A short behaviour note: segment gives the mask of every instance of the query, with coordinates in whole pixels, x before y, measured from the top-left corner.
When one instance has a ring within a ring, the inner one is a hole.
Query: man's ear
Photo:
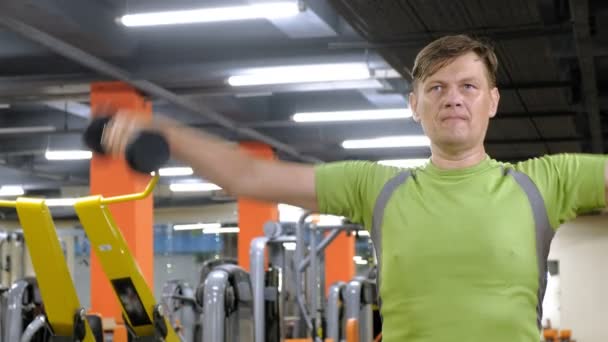
[[[497,87],[494,87],[491,91],[490,95],[491,97],[491,101],[492,101],[490,109],[489,117],[492,118],[496,115],[500,98],[500,95]]]
[[[414,121],[416,122],[420,122],[420,117],[417,113],[417,102],[418,100],[416,95],[415,92],[410,92],[409,97],[409,101],[410,109],[412,112]]]

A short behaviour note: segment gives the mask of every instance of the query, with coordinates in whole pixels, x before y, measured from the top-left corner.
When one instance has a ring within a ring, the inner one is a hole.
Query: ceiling
[[[306,9],[294,18],[128,28],[116,21],[122,15],[143,12],[251,4],[264,1],[152,0],[3,0],[0,4],[0,178],[3,185],[23,185],[29,195],[60,196],[83,195],[88,184],[89,161],[47,161],[45,150],[82,149],[81,134],[88,121],[90,83],[118,79],[134,83],[152,102],[155,111],[235,141],[260,139],[274,146],[280,158],[308,162],[353,159],[374,160],[429,157],[429,148],[402,148],[347,150],[340,146],[343,140],[423,133],[420,126],[406,119],[357,122],[299,124],[290,119],[297,112],[407,107],[411,68],[417,51],[432,40],[447,33],[467,33],[492,40],[500,61],[498,80],[501,97],[498,116],[491,122],[486,144],[489,155],[499,160],[516,161],[549,153],[572,152],[603,153],[608,126],[603,120],[608,104],[608,2],[597,0],[512,0],[496,2],[477,0],[301,0]],[[345,62],[366,63],[374,76],[364,81],[306,83],[268,86],[232,87],[226,79],[254,67]],[[160,190],[156,195],[157,206],[232,201],[221,193],[183,196]],[[162,179],[162,184],[190,179],[181,177]]]

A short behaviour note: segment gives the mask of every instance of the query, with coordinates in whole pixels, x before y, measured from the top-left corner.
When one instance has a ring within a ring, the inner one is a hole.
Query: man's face
[[[457,152],[477,147],[483,143],[490,119],[496,114],[499,98],[498,89],[490,86],[483,60],[471,52],[455,59],[422,82],[418,83],[414,91],[410,96],[410,104],[416,121],[421,123],[426,135],[430,138],[432,144],[446,151]]]

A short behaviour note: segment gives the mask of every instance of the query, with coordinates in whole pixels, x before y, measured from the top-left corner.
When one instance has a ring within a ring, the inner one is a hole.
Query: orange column
[[[143,200],[112,205],[110,209],[117,224],[120,228],[149,286],[153,287],[153,200],[152,196]],[[124,158],[113,158],[95,155],[91,161],[90,174],[90,190],[92,194],[100,194],[108,196],[138,192],[142,191],[150,180],[150,176],[134,172],[129,169]],[[137,111],[140,115],[151,116],[151,105],[133,88],[120,82],[92,83],[91,90],[91,108],[109,104],[117,108]],[[113,317],[117,322],[122,322],[121,310],[109,283],[93,251],[91,257],[91,301],[92,309],[105,317]]]
[[[355,255],[355,236],[353,235],[348,236],[344,233],[342,233],[325,249],[325,258],[326,268],[325,272],[326,286],[326,294],[332,284],[338,281],[342,281],[346,282],[351,280],[355,275],[355,264],[353,259]]]
[[[276,203],[272,203],[262,202],[245,198],[238,198],[238,222],[240,230],[238,238],[238,264],[248,271],[250,266],[249,251],[250,245],[252,240],[257,237],[263,236],[263,225],[270,220],[278,220],[278,207]],[[241,148],[248,152],[257,158],[271,160],[276,159],[272,148],[262,143],[249,142],[241,143]]]

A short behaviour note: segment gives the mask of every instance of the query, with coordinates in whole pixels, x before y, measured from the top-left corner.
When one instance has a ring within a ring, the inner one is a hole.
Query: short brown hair
[[[492,46],[489,44],[480,40],[474,39],[466,35],[453,35],[440,38],[430,43],[420,51],[416,58],[412,72],[414,88],[418,82],[423,81],[456,58],[471,52],[475,52],[482,59],[485,64],[489,83],[491,87],[496,86],[496,75],[498,67],[498,62]]]

